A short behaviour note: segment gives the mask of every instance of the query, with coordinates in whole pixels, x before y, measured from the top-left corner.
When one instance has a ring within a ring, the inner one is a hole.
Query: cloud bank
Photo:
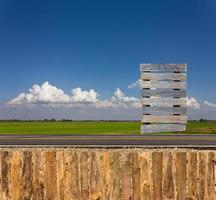
[[[118,87],[111,98],[107,100],[103,100],[99,99],[99,93],[93,89],[87,90],[83,90],[80,88],[76,88],[72,89],[70,94],[66,94],[63,90],[56,87],[52,85],[47,81],[40,85],[34,85],[29,89],[27,93],[22,93],[13,99],[10,100],[6,105],[14,107],[18,106],[33,105],[40,104],[48,106],[61,106],[76,107],[89,106],[97,108],[123,107],[126,108],[130,107],[135,108],[140,108],[140,100],[134,97],[126,96]]]

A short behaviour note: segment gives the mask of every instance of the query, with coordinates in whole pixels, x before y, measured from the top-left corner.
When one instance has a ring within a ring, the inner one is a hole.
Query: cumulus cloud
[[[195,98],[191,97],[192,98],[187,97],[187,107],[193,109],[197,110],[200,109],[200,104],[199,103]]]
[[[214,108],[216,108],[216,103],[212,103],[207,101],[203,101],[205,102],[203,103],[209,107]]]
[[[140,88],[141,86],[141,81],[143,80],[139,79],[138,80],[134,82],[129,85],[128,84],[128,88],[132,89],[133,88]]]
[[[71,94],[65,94],[63,90],[56,87],[52,85],[47,81],[40,85],[34,85],[29,89],[27,93],[22,93],[13,99],[6,103],[9,106],[21,106],[41,104],[54,107],[59,106],[64,106],[75,107],[88,106],[97,108],[101,108],[120,107],[118,106],[125,107],[129,107],[136,108],[140,107],[140,102],[138,98],[132,97],[127,97],[118,87],[111,98],[107,100],[102,100],[98,99],[99,95],[96,91],[92,89],[88,90],[83,90],[80,88],[75,88],[71,90]]]

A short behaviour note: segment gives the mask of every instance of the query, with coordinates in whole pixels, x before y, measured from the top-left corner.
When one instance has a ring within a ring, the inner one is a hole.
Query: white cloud
[[[81,107],[85,106],[99,108],[111,108],[120,107],[127,108],[131,107],[132,108],[136,108],[140,107],[140,100],[134,97],[129,97],[124,94],[118,87],[112,97],[108,100],[102,100],[98,99],[99,95],[96,91],[92,89],[88,90],[83,90],[80,88],[76,88],[72,89],[70,95],[64,93],[63,89],[58,89],[57,87],[50,84],[46,80],[41,86],[36,84],[32,86],[27,93],[22,93],[7,103],[8,106],[27,106],[31,105],[42,104],[46,106],[57,107],[63,106],[70,107]]]
[[[200,104],[199,103],[195,98],[191,97],[192,98],[187,97],[187,107],[193,109],[197,110],[200,109]]]
[[[143,80],[139,79],[138,80],[132,83],[127,87],[131,89],[134,88],[140,88],[141,86],[141,81]]]
[[[209,107],[214,108],[216,108],[216,103],[212,103],[207,101],[203,101],[205,102],[203,103]]]

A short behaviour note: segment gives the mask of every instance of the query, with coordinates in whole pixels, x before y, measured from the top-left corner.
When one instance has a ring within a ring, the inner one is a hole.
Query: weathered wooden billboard
[[[142,122],[141,129],[141,133],[168,132],[177,132],[186,130],[187,116],[187,100],[186,96],[187,76],[187,64],[140,64],[141,78],[141,96],[142,94],[141,102],[143,110],[141,122]]]

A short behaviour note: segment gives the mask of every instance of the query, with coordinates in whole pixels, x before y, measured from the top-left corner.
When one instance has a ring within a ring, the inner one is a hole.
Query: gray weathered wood
[[[143,115],[142,118],[141,122],[142,120],[143,124],[144,122],[151,123],[181,123],[186,124],[187,120],[187,116],[172,116],[166,115],[168,116],[164,115],[159,116],[155,115]]]
[[[166,88],[181,89],[186,89],[186,82],[182,82],[166,81],[141,81],[141,88]]]
[[[143,107],[143,109],[142,113],[144,114],[159,115],[171,115],[175,114],[186,115],[187,113],[186,107]]]
[[[142,97],[150,96],[151,97],[186,97],[186,92],[185,90],[181,90],[165,89],[156,89],[154,90],[142,89],[141,92]]]
[[[187,71],[187,65],[185,64],[140,64],[140,71],[183,71],[183,72]]]
[[[180,105],[181,107],[185,107],[187,106],[187,102],[186,98],[173,98],[157,97],[153,97],[151,98],[142,98],[141,100],[141,104],[144,105],[150,105],[152,107],[173,107],[175,105]]]
[[[185,124],[151,124],[149,125],[141,125],[141,132],[142,134],[149,133],[156,133],[163,132],[184,131],[186,130],[186,128]]]
[[[186,81],[187,77],[187,74],[185,73],[153,73],[141,72],[141,79],[144,80],[148,79],[149,80],[171,80]]]

